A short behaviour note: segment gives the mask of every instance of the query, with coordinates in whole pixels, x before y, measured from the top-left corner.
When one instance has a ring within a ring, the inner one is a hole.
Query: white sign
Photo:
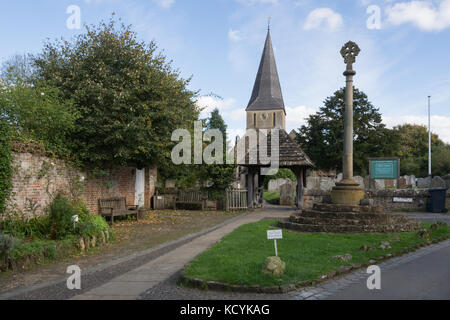
[[[393,200],[393,202],[406,203],[411,203],[413,202],[413,198],[404,198],[394,197]]]
[[[78,223],[79,222],[79,218],[78,215],[74,215],[72,216],[72,220],[74,223]]]
[[[270,240],[278,239],[282,239],[282,230],[268,230],[267,233],[267,238]]]

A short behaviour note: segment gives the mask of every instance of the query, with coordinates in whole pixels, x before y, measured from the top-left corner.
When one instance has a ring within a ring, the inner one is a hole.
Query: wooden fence
[[[155,195],[153,198],[153,209],[157,210],[170,209],[175,209],[176,207],[176,194],[164,194],[162,195]]]
[[[248,208],[248,204],[247,200],[248,194],[247,190],[233,189],[235,190],[227,190],[226,193],[226,210],[235,210],[246,209]]]

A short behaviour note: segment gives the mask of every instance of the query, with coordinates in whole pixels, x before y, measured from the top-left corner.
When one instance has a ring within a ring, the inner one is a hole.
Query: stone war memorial
[[[341,48],[341,54],[346,64],[344,75],[346,77],[345,106],[343,161],[343,180],[336,183],[331,192],[331,203],[314,203],[312,209],[302,209],[296,214],[287,219],[279,221],[279,227],[304,232],[332,232],[336,233],[355,232],[403,232],[415,230],[420,228],[420,223],[412,220],[405,216],[383,213],[383,207],[373,205],[373,201],[365,198],[365,194],[359,183],[353,179],[353,78],[357,73],[352,69],[360,50],[360,49],[356,43],[349,41]]]

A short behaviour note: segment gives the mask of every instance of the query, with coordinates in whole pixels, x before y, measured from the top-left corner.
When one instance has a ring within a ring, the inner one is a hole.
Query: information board
[[[370,179],[399,179],[399,172],[400,162],[398,158],[394,159],[370,159]]]

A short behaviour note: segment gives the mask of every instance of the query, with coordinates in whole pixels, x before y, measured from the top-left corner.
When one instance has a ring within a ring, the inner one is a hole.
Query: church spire
[[[256,78],[251,98],[245,111],[266,110],[285,110],[276,64],[270,34],[270,19],[269,21],[268,30],[265,44],[258,72]]]

